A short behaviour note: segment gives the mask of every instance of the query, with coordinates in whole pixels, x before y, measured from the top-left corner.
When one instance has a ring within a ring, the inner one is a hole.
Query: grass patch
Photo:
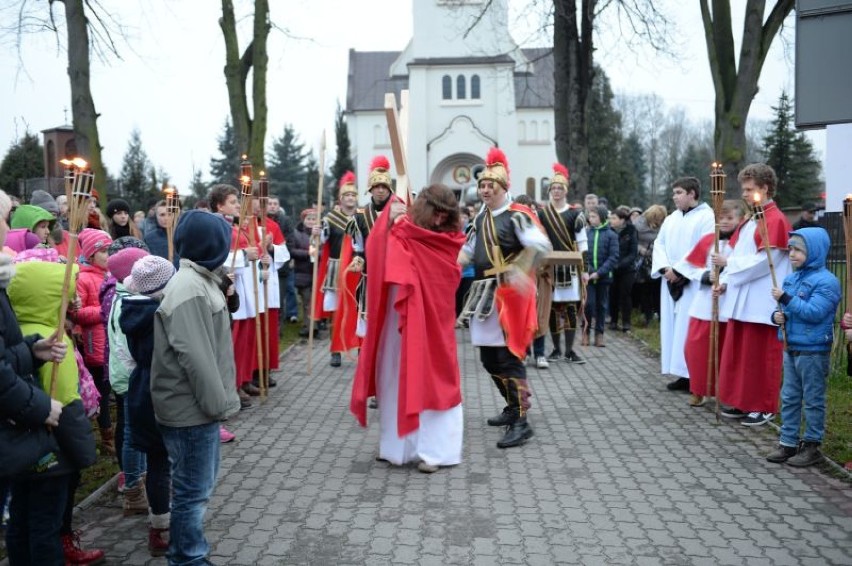
[[[633,310],[631,323],[632,325],[631,336],[643,343],[650,353],[655,355],[659,355],[661,349],[660,344],[660,325],[659,320],[655,318],[646,326],[644,317],[640,312]]]

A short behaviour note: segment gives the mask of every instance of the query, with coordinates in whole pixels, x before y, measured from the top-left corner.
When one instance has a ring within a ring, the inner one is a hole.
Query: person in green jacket
[[[25,228],[37,236],[41,244],[46,244],[55,223],[56,219],[50,212],[38,206],[30,205],[21,205],[15,211],[11,221],[10,227],[13,229]]]

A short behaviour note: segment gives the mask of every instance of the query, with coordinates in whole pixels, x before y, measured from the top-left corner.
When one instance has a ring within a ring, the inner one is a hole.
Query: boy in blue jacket
[[[778,450],[767,457],[768,462],[783,463],[797,467],[806,467],[820,462],[822,458],[819,448],[825,432],[826,390],[830,352],[832,346],[835,314],[841,299],[840,282],[825,266],[830,244],[828,233],[824,229],[810,227],[791,232],[788,245],[790,261],[794,271],[785,278],[782,289],[773,288],[772,294],[779,304],[778,310],[773,314],[773,322],[786,328],[787,343],[783,364],[782,407],[782,424]],[[798,443],[803,408],[805,421],[803,443]]]

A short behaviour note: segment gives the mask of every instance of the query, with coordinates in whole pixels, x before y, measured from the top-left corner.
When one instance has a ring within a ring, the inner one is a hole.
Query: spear
[[[88,215],[87,204],[92,195],[94,174],[87,170],[88,163],[80,157],[59,160],[66,167],[64,178],[66,195],[68,204],[69,240],[66,266],[61,294],[62,299],[60,304],[59,319],[54,337],[60,341],[64,333],[68,307],[70,300],[69,292],[74,269],[77,258],[78,235],[85,224]],[[51,398],[55,397],[59,365],[58,361],[52,364],[49,391]]]
[[[270,337],[269,320],[269,308],[268,304],[269,300],[268,277],[272,276],[271,263],[267,268],[268,276],[263,282],[263,288],[264,306],[262,330],[262,348],[264,364],[263,371],[259,371],[259,380],[262,395],[266,396],[268,392],[269,374],[269,367],[272,363],[269,359],[269,341]],[[261,171],[258,183],[258,192],[260,212],[260,225],[262,226],[263,246],[265,253],[267,249],[266,240],[268,234],[267,225],[268,181],[264,171]],[[261,264],[261,270],[264,268]]]
[[[719,381],[719,297],[712,292],[712,305],[710,339],[708,354],[708,365],[706,383],[706,395],[710,395],[710,391],[714,387],[715,405],[715,412],[717,424],[720,420]],[[711,164],[711,195],[715,221],[714,242],[714,253],[719,254],[720,228],[720,221],[725,194],[725,186],[726,176],[721,163],[715,162]],[[719,267],[713,264],[711,280],[715,286],[719,278]]]
[[[772,283],[773,287],[778,288],[778,284],[769,240],[767,224],[765,216],[765,210],[761,202],[761,198],[759,194],[755,192],[753,209],[755,219],[756,219],[767,257]],[[786,321],[780,327],[784,349],[787,349]]]
[[[308,375],[312,374],[312,351],[315,325],[316,307],[317,309],[316,300],[319,257],[313,257],[311,302],[309,328],[308,359]],[[320,142],[319,159],[319,175],[317,195],[316,214],[317,223],[321,220],[322,210],[324,179],[324,165],[326,146],[326,134],[324,129],[322,135]],[[314,242],[315,238],[311,235],[311,243],[315,244],[315,249],[319,250],[319,242]]]

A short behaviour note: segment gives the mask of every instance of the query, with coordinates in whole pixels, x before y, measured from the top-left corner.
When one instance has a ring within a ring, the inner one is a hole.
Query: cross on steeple
[[[68,123],[67,116],[68,110],[67,106],[63,108],[64,118],[64,123],[66,124]]]

